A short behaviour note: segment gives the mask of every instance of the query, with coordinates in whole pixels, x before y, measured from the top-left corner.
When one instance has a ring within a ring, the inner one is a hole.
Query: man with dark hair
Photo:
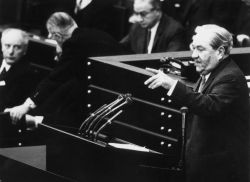
[[[135,53],[152,53],[156,52],[177,51],[185,49],[185,39],[184,30],[180,23],[163,13],[161,9],[161,4],[160,0],[135,0],[133,5],[134,13],[130,19],[130,21],[134,23],[131,28],[129,34],[120,41],[123,46]]]
[[[94,29],[80,29],[71,16],[63,12],[56,12],[49,17],[46,25],[49,33],[49,38],[54,39],[57,43],[57,51],[60,53],[57,67],[52,71],[50,75],[39,84],[34,94],[29,97],[22,105],[7,109],[5,110],[10,112],[10,115],[13,121],[16,122],[21,119],[24,115],[38,106],[40,106],[52,96],[59,92],[56,96],[57,100],[52,103],[57,104],[53,107],[49,107],[54,110],[47,111],[53,115],[54,111],[59,112],[58,117],[50,119],[56,121],[65,120],[76,126],[79,126],[84,116],[84,95],[87,86],[86,73],[86,59],[91,56],[99,56],[119,54],[124,53],[117,42],[112,37],[105,33]],[[67,99],[69,93],[72,93],[72,99]],[[70,102],[65,102],[66,99]],[[62,96],[58,98],[59,94]],[[74,88],[75,92],[72,92]]]
[[[195,29],[195,33],[191,44],[192,56],[197,71],[201,76],[196,85],[193,89],[178,81],[158,70],[152,69],[147,69],[155,74],[144,82],[151,90],[161,86],[168,90],[167,94],[177,101],[180,105],[188,107],[191,114],[190,119],[187,123],[186,156],[186,178],[188,182],[248,182],[249,162],[248,155],[249,143],[249,98],[247,85],[245,77],[240,69],[229,56],[233,43],[232,35],[225,29],[216,25],[203,25]]]

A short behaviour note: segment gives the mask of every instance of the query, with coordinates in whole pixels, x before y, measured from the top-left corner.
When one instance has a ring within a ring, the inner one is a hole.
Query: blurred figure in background
[[[114,5],[117,4],[118,0],[76,0],[76,2],[74,10],[74,14],[73,18],[74,18],[79,27],[85,27],[98,29],[106,32],[114,36],[115,32],[115,22],[114,20],[116,17]]]
[[[84,94],[86,91],[87,84],[86,67],[86,58],[93,56],[99,56],[121,54],[125,54],[117,41],[116,41],[109,35],[104,32],[92,29],[80,29],[72,17],[66,13],[62,12],[56,12],[49,17],[46,24],[49,34],[49,38],[53,39],[58,43],[58,47],[62,50],[57,67],[52,71],[50,75],[39,84],[33,95],[30,95],[23,104],[12,108],[6,109],[6,111],[9,111],[14,123],[19,121],[25,114],[34,109],[41,110],[36,114],[44,115],[49,113],[51,117],[47,121],[56,121],[62,123],[67,122],[67,125],[75,126],[79,126],[84,118]]]
[[[241,9],[240,9],[238,18],[236,22],[235,21],[236,30],[237,28],[236,35],[237,46],[241,47],[245,47],[250,46],[250,0],[241,0],[242,2]]]
[[[119,42],[125,47],[135,53],[150,53],[172,51],[177,51],[185,49],[185,39],[184,30],[180,23],[163,13],[161,9],[161,0],[135,0],[133,5],[134,13],[130,19],[133,24],[130,31],[128,35]]]
[[[239,10],[241,5],[241,0],[185,0],[182,7],[183,11],[182,15],[182,21],[183,25],[187,28],[187,41],[190,42],[192,41],[191,38],[195,28],[200,25],[207,24],[216,24],[220,26],[224,27],[230,31],[230,32],[235,33],[235,23],[237,20],[239,14]]]

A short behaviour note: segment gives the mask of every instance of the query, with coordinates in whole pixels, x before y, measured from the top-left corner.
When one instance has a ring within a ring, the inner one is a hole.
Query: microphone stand
[[[93,129],[94,137],[94,141],[96,141],[96,139],[101,130],[103,130],[107,125],[112,123],[113,120],[123,112],[123,110],[118,111],[116,114],[115,114],[102,125],[101,125],[97,131],[95,133]]]
[[[87,119],[84,120],[84,123],[83,121],[79,129],[79,133],[83,130],[85,129],[83,127],[89,124],[87,123],[91,121],[89,120],[92,120],[93,116],[94,117],[101,112],[102,112],[107,104],[105,104],[92,113],[90,115]]]
[[[82,135],[85,130],[89,127],[90,124],[91,126],[92,121],[96,119],[94,118],[97,117],[107,110],[108,109],[112,108],[115,105],[124,99],[124,96],[123,95],[119,95],[117,99],[109,104],[105,104],[99,108],[86,119],[81,125],[79,129],[79,134],[81,134]]]
[[[131,102],[132,101],[130,97],[129,96],[125,96],[127,97],[126,100],[114,108],[112,109],[113,108],[109,108],[105,111],[95,118],[89,126],[86,132],[88,134],[93,134],[93,132],[95,129],[99,124],[102,120],[102,119],[110,114],[120,108],[124,105]],[[93,128],[92,130],[90,129]]]

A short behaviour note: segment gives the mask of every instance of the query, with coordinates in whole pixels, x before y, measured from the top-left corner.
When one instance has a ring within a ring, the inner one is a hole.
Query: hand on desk
[[[152,76],[143,83],[146,85],[148,85],[148,88],[153,89],[157,88],[161,86],[166,89],[168,90],[175,84],[176,80],[173,79],[169,76],[165,74],[160,70],[158,70],[150,68],[146,68],[146,70],[154,74],[153,76]]]
[[[12,122],[13,124],[17,124],[18,121],[26,114],[32,109],[36,108],[36,104],[29,98],[28,97],[22,105],[21,105],[10,108],[7,108],[3,111],[5,112],[9,112],[10,114],[10,118],[11,116]]]
[[[10,108],[6,108],[4,111],[4,112],[8,112],[10,113],[11,121],[12,119],[12,124],[17,124],[18,121],[21,120],[21,119],[25,114],[29,112],[30,109],[29,106],[28,106],[24,104]]]

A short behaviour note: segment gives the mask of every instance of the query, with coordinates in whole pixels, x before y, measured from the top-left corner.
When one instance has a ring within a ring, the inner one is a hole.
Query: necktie
[[[198,92],[201,92],[206,82],[206,79],[204,75],[201,76],[201,81],[199,87]]]
[[[7,72],[5,67],[4,67],[0,74],[1,75],[3,75]]]
[[[4,67],[0,74],[0,80],[2,80],[7,71],[6,72],[6,68]]]
[[[148,48],[151,36],[151,31],[149,28],[146,33],[145,40],[144,49],[144,53],[148,53]]]

